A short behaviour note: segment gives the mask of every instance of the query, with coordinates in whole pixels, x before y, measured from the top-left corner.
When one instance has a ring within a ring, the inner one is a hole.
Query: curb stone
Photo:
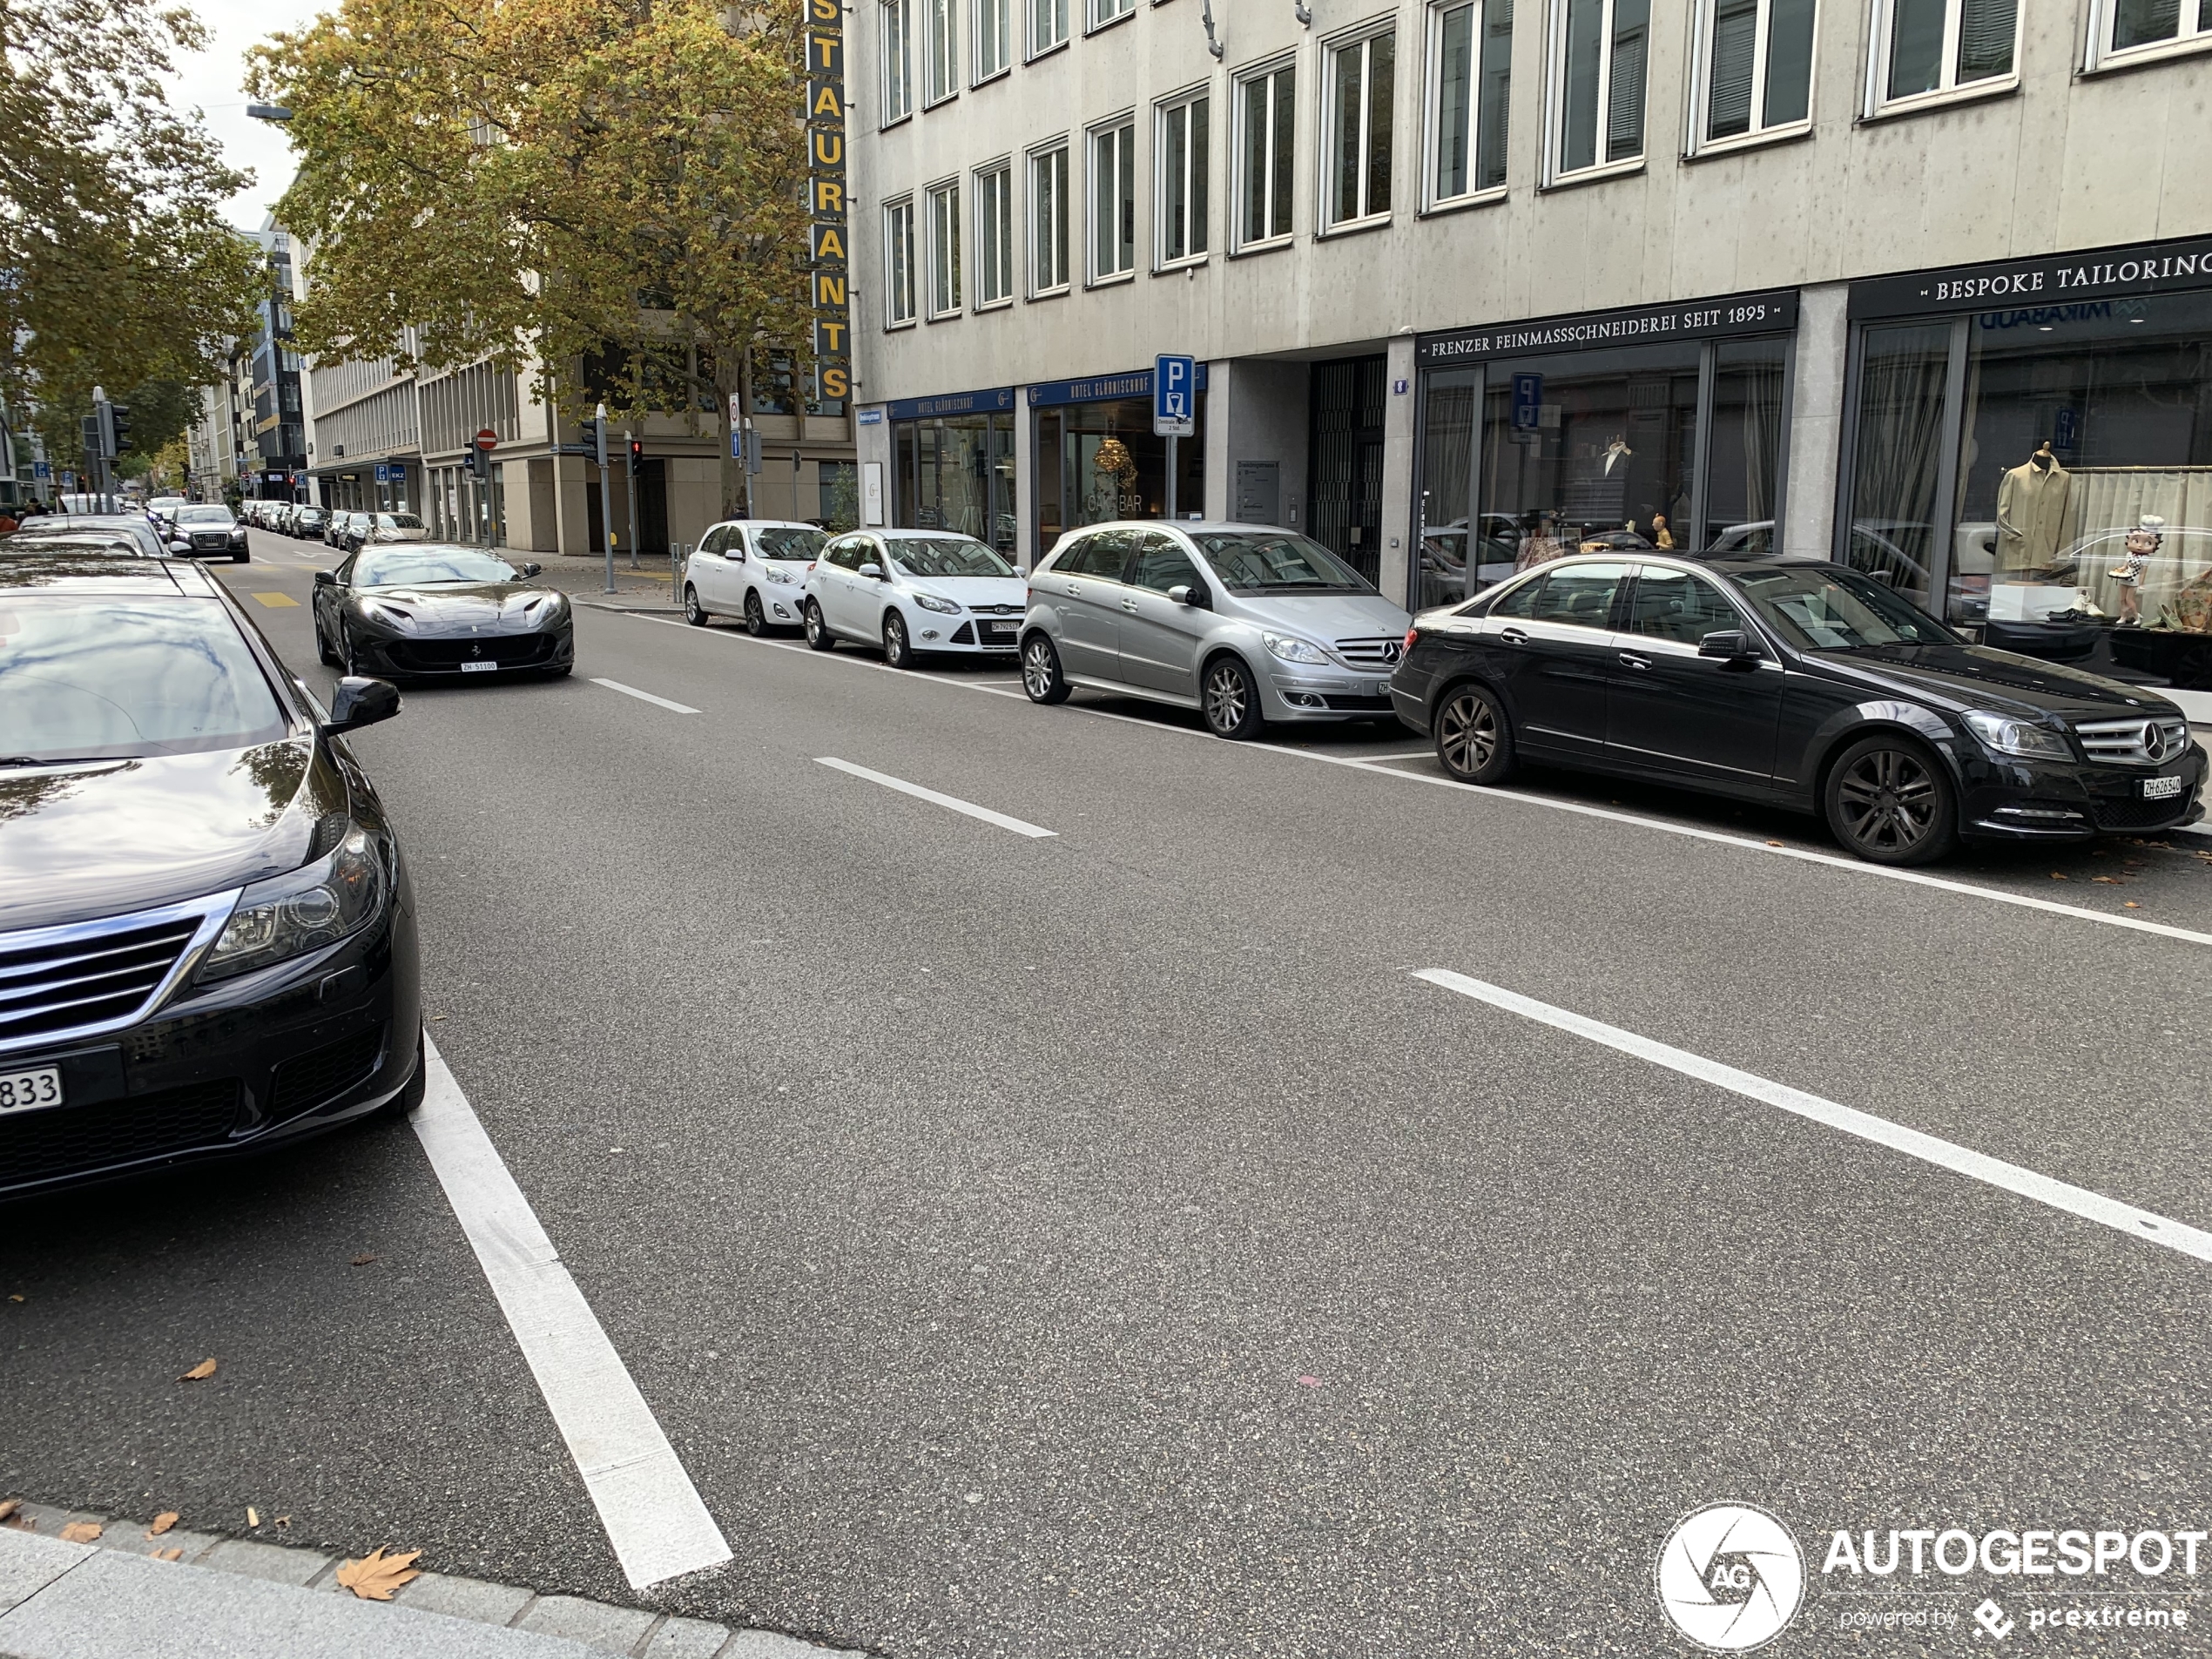
[[[524,1588],[426,1571],[395,1593],[390,1605],[479,1623],[529,1632],[637,1659],[866,1659],[859,1650],[833,1649],[772,1630],[733,1628],[709,1621],[603,1603],[563,1595],[541,1595]],[[345,1595],[335,1576],[345,1558],[305,1548],[177,1527],[156,1539],[145,1538],[151,1518],[131,1520],[25,1501],[1,1530],[54,1543],[66,1550],[90,1548],[148,1557],[163,1548],[180,1548],[179,1563],[316,1593]],[[100,1525],[102,1535],[87,1546],[59,1545],[61,1528],[76,1521]]]

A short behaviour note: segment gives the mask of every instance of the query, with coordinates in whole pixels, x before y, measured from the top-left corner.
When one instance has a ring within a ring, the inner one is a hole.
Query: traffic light
[[[489,480],[490,469],[490,457],[489,452],[479,447],[472,445],[468,452],[467,462],[469,470],[473,476],[479,480]]]
[[[80,423],[80,438],[82,455],[89,461],[98,457],[102,453],[102,435],[99,418],[95,415],[82,417]]]
[[[126,405],[111,403],[106,406],[108,410],[111,437],[110,455],[119,455],[132,450],[130,410]]]
[[[633,470],[644,460],[644,447],[642,440],[633,437],[628,442],[629,461]]]

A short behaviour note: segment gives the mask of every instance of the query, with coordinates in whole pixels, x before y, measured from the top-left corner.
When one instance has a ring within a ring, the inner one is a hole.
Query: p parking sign
[[[1153,393],[1153,431],[1156,435],[1182,438],[1195,435],[1195,360],[1190,355],[1162,354],[1156,359]]]

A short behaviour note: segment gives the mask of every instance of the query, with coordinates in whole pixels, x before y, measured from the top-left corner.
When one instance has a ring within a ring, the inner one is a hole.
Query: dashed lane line
[[[679,703],[609,678],[594,678],[591,683],[679,714],[699,714],[701,710]]]
[[[2212,1263],[2212,1234],[1861,1110],[1851,1108],[1450,970],[1431,968],[1417,971],[1414,977],[1457,994],[1571,1034],[2026,1198],[2203,1261]]]
[[[1241,750],[1270,752],[1516,804],[1618,823],[1752,853],[1792,860],[1862,877],[1886,880],[2112,927],[2211,947],[2212,934],[2127,915],[2109,914],[2051,900],[1800,847],[1770,845],[1764,841],[1528,792],[1475,785],[1400,768],[1377,759],[1331,755],[1272,744],[1248,743],[1237,745]],[[814,652],[801,643],[761,639],[720,631],[698,631],[729,641],[787,651],[855,668],[905,676],[910,680],[994,696],[1027,698],[988,684],[920,675],[848,656]],[[1099,709],[1065,704],[1057,711],[1135,725],[1150,732],[1217,743],[1210,733]],[[670,626],[689,627],[679,620],[645,616],[639,619]]]
[[[957,798],[833,757],[816,757],[818,764],[996,826],[1031,839],[1055,839],[1057,833]]]

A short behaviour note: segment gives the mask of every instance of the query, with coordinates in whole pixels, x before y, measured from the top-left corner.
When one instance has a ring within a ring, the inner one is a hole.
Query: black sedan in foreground
[[[517,566],[481,548],[421,543],[384,545],[371,543],[315,578],[314,623],[320,658],[352,675],[442,679],[479,675],[559,677],[570,672],[574,660],[573,617],[567,597],[553,588],[529,583],[543,568],[534,561]]]
[[[2198,820],[2208,762],[2180,707],[2150,690],[1969,643],[1882,583],[1842,565],[1783,558],[1697,561],[1617,555],[1565,558],[1536,568],[1466,604],[1418,616],[1391,687],[1399,720],[1432,738],[1445,768],[1465,782],[1501,783],[1520,759],[1630,777],[1820,813],[1845,848],[1871,861],[1910,866],[1942,857],[1959,839],[2021,842],[2154,832]]]
[[[213,579],[191,563],[59,556],[0,560],[0,1195],[260,1149],[421,1100],[424,1079],[415,906],[393,827],[342,734],[397,712],[398,695],[384,683],[348,678],[324,711]]]

